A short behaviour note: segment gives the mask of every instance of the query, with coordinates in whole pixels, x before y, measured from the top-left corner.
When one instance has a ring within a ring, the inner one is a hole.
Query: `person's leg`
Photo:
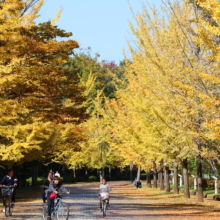
[[[54,211],[54,200],[52,200],[52,211]]]
[[[3,198],[3,212],[5,212],[5,205],[6,201],[5,203],[6,198],[4,196]]]
[[[51,212],[52,200],[50,198],[50,193],[48,193],[47,196],[48,212],[48,217],[51,217]]]
[[[102,209],[102,200],[100,198],[100,209]]]
[[[46,199],[46,195],[44,191],[42,197],[43,199],[43,203],[45,203]]]
[[[12,205],[14,205],[15,201],[15,188],[12,195]]]
[[[107,204],[109,204],[110,196],[109,194],[107,201]]]

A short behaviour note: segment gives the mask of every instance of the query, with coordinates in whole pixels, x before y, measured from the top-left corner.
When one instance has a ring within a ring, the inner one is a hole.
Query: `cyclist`
[[[142,188],[142,184],[140,179],[136,178],[134,182],[135,185],[137,189],[140,188]]]
[[[99,189],[101,192],[102,189],[107,191],[110,192],[111,190],[111,186],[110,188],[109,183],[108,185],[105,178],[102,179],[102,184],[101,184]],[[109,206],[110,195],[109,194],[107,201],[107,206]],[[102,211],[102,201],[100,198],[100,211]]]
[[[58,176],[60,179],[60,174],[57,170],[54,176]]]
[[[48,220],[51,220],[51,213],[52,203],[53,199],[50,198],[51,193],[55,193],[57,196],[59,193],[60,192],[64,193],[69,194],[69,191],[68,193],[65,187],[64,187],[60,181],[60,175],[55,174],[54,179],[53,177],[53,181],[51,181],[49,187],[46,191],[47,195],[48,211]]]
[[[9,169],[8,171],[8,175],[5,175],[0,183],[0,187],[4,186],[2,185],[13,186],[11,185],[17,186],[18,179],[16,179],[18,178],[14,176],[14,171],[13,169]],[[15,202],[15,191],[14,189],[12,196],[12,206],[14,206]],[[3,208],[3,212],[5,212],[5,208]],[[3,201],[3,205],[5,206],[4,202],[4,198]]]

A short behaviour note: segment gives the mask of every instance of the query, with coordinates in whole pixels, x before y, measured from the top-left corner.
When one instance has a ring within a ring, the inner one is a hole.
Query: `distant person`
[[[8,171],[8,175],[5,175],[1,181],[0,183],[0,187],[2,187],[4,185],[9,186],[13,186],[11,185],[17,186],[17,184],[18,180],[16,176],[14,176],[14,171],[15,170],[11,169],[9,170]],[[15,191],[14,189],[12,196],[12,203],[11,203],[14,207],[15,201]],[[4,203],[4,199],[3,201],[3,205],[5,205]],[[3,212],[5,211],[3,208]]]
[[[45,192],[47,188],[48,190],[50,182],[53,180],[53,173],[51,169],[48,175],[48,179],[44,179],[43,184],[43,190],[44,190],[43,194],[42,198],[43,196],[43,201],[45,204],[47,197],[46,196],[46,192]]]
[[[69,194],[69,191],[68,193],[65,187],[64,187],[60,181],[60,177],[56,176],[56,173],[53,179],[53,181],[51,181],[49,187],[46,191],[47,195],[48,211],[48,218],[46,219],[51,220],[51,214],[52,202],[53,202],[55,198],[50,198],[50,195],[53,193],[55,193],[58,197],[60,192],[63,193]]]
[[[102,179],[102,185],[101,183],[99,190],[100,190],[100,194],[102,197],[102,191],[103,189],[104,193],[109,193],[111,191],[111,187],[107,183],[105,178]],[[108,205],[109,207],[110,195],[108,195],[107,203],[107,207]],[[100,198],[100,211],[102,211],[102,201]]]
[[[52,169],[51,169],[48,174],[48,181],[51,181],[54,175],[54,173]]]
[[[135,178],[135,179],[134,183],[137,189],[140,188],[142,188],[142,184],[140,179],[139,178]]]

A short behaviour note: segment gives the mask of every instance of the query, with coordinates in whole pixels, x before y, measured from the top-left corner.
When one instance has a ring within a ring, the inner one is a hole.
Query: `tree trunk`
[[[160,185],[161,175],[161,171],[159,169],[158,176],[158,182]]]
[[[97,169],[97,180],[101,179],[100,178],[100,169]]]
[[[123,172],[123,167],[121,165],[120,170],[121,175]]]
[[[63,183],[67,182],[66,181],[66,166],[64,164],[62,169],[63,173]]]
[[[130,181],[133,182],[133,162],[130,162]]]
[[[109,165],[109,179],[111,179],[111,173],[112,167],[113,166]]]
[[[166,167],[164,165],[164,169],[163,176],[164,182],[166,185]]]
[[[140,180],[141,167],[139,165],[137,172],[137,179]]]
[[[163,158],[160,163],[160,190],[164,190],[164,184],[163,171]]]
[[[24,174],[24,179],[23,186],[25,186],[26,188],[27,184],[27,180],[26,182],[27,176],[27,164],[25,163],[23,164]]]
[[[121,177],[120,168],[121,167],[117,167],[116,170],[116,175],[117,177]]]
[[[151,188],[151,171],[149,168],[147,171],[147,187]]]
[[[88,181],[88,169],[86,165],[85,168],[85,181]]]
[[[37,165],[33,165],[32,168],[32,186],[37,186],[37,182],[38,172],[38,166]]]
[[[178,181],[178,165],[175,161],[174,163],[174,194],[179,194]]]
[[[100,183],[102,183],[102,179],[104,178],[104,168],[101,168],[100,171]]]
[[[170,192],[170,188],[169,175],[169,167],[167,164],[165,167],[165,174],[166,188],[166,192]]]
[[[76,166],[74,166],[73,171],[73,177],[75,183],[76,181]]]
[[[197,158],[197,173],[198,189],[198,194],[197,201],[199,202],[203,202],[203,194],[202,179],[202,168],[201,159],[201,155],[198,155]],[[199,144],[198,149],[199,150],[201,150],[201,146]]]
[[[183,159],[183,171],[184,187],[184,198],[190,198],[189,185],[188,169],[187,166],[187,158],[185,159]]]
[[[153,161],[153,188],[157,188],[157,172],[156,165],[155,161]]]

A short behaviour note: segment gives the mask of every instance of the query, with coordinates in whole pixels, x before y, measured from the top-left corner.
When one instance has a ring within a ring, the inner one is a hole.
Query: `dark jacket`
[[[18,180],[17,177],[14,176],[10,177],[7,175],[6,176],[5,175],[0,183],[1,185],[5,185],[10,186],[16,184],[17,184]]]
[[[65,187],[63,186],[61,182],[60,181],[57,185],[53,182],[55,181],[51,181],[49,185],[49,188],[44,192],[49,193],[51,193],[55,191],[57,191],[63,193],[67,193],[67,191]]]
[[[50,182],[48,179],[46,179],[43,181],[44,191],[49,188]],[[48,187],[48,188],[47,189],[47,187]]]

